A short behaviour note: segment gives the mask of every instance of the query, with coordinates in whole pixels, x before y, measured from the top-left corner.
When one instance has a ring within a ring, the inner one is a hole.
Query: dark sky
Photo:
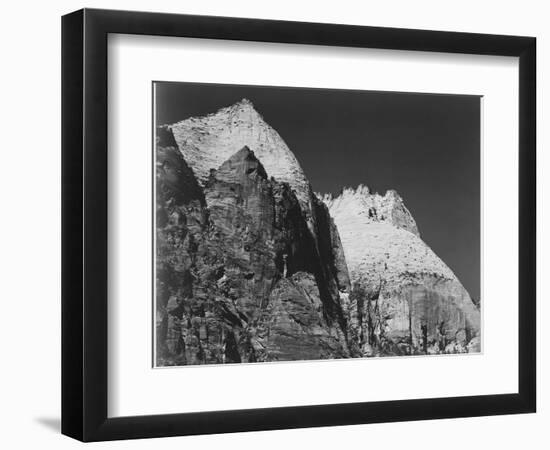
[[[455,273],[473,298],[479,299],[480,291],[480,97],[473,96],[269,87],[162,82],[156,84],[158,124],[172,123],[192,116],[208,114],[245,98],[251,100],[256,109],[281,136],[296,156],[316,192],[338,194],[345,185],[354,187],[361,183],[382,194],[388,189],[395,189],[401,195],[416,221],[423,239]]]

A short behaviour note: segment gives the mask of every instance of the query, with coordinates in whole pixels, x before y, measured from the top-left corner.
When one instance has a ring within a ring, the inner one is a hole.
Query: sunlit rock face
[[[384,355],[479,351],[480,331],[480,312],[454,274],[422,240],[415,221],[399,195],[394,191],[389,191],[384,195],[372,193],[363,185],[355,189],[344,189],[339,197],[324,196],[323,200],[328,207],[338,229],[353,286],[348,308],[349,331],[358,341],[363,354]]]
[[[383,195],[373,194],[365,187],[344,190],[337,198],[315,194],[297,160],[278,133],[267,124],[249,101],[245,100],[211,114],[156,128],[156,362],[158,366],[341,358],[371,356],[474,352],[480,349],[480,312],[453,273],[421,239],[418,227],[400,196],[393,190]]]

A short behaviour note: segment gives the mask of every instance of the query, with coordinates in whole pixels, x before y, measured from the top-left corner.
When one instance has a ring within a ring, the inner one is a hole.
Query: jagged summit
[[[261,115],[256,111],[251,101],[245,98],[232,105],[220,109],[215,113],[199,117],[193,117],[167,126],[173,131],[174,137],[183,156],[195,174],[200,184],[205,186],[211,169],[216,169],[236,152],[246,146],[252,150],[265,169],[269,177],[273,177],[279,181],[288,183],[295,192],[304,212],[307,216],[311,216],[311,191],[309,183],[298,161],[279,134],[265,122]]]
[[[420,237],[419,231],[415,221],[410,212],[406,207],[401,196],[394,190],[389,190],[383,195],[376,193],[372,193],[366,185],[361,184],[356,188],[346,187],[339,196],[334,197],[330,194],[318,195],[329,208],[332,215],[341,215],[361,221],[361,223],[388,223],[398,228],[403,229]]]
[[[382,272],[385,279],[398,279],[405,273],[429,273],[447,279],[457,279],[453,273],[421,239],[415,221],[400,195],[395,190],[389,190],[383,195],[372,193],[366,185],[360,185],[356,188],[345,188],[340,195],[334,198],[330,194],[322,197],[338,228],[349,269],[356,279],[370,277],[377,280]]]
[[[252,111],[258,115],[263,118],[260,113],[256,110],[252,101],[251,101],[247,98],[242,98],[242,99],[234,104],[224,108],[219,109],[221,110],[226,109],[231,109],[243,111],[249,110]]]
[[[415,221],[398,193],[391,189],[383,195],[372,193],[364,184],[355,189],[347,187],[338,197],[322,196],[338,229],[352,284],[356,292],[366,292],[368,297],[376,299],[375,313],[370,313],[372,322],[381,324],[374,331],[363,350],[367,354],[372,351],[370,346],[375,342],[375,347],[384,348],[384,342],[392,342],[393,348],[387,351],[391,354],[402,352],[406,353],[422,351],[426,353],[479,351],[479,334],[480,320],[479,311],[460,282],[451,270],[421,239]],[[366,330],[364,324],[357,329]]]

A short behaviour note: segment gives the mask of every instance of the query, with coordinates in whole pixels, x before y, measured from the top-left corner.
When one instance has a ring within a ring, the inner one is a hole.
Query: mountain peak
[[[288,183],[295,192],[305,215],[311,215],[310,192],[309,183],[298,161],[279,134],[265,122],[249,99],[245,98],[229,106],[224,107],[209,115],[192,117],[170,125],[179,149],[201,185],[205,185],[208,181],[211,169],[217,169],[234,154],[247,145],[263,166],[268,177],[274,177],[277,181]]]
[[[246,98],[242,98],[241,100],[233,104],[220,109],[212,115],[214,116],[225,117],[225,120],[229,121],[229,125],[233,126],[240,122],[245,123],[258,122],[265,123],[263,117],[256,109],[252,101]]]
[[[457,280],[453,273],[421,239],[416,223],[397,191],[389,190],[384,194],[372,193],[367,186],[360,185],[356,188],[345,188],[340,195],[334,198],[326,195],[323,199],[339,231],[350,273],[353,280],[368,279],[371,284],[381,277],[390,285],[398,286],[407,277],[418,279],[425,273],[447,280]]]
[[[420,236],[416,223],[410,212],[406,207],[401,196],[394,190],[389,190],[383,195],[376,193],[371,193],[371,190],[365,185],[361,184],[355,188],[349,187],[344,188],[339,196],[334,197],[330,194],[321,196],[320,197],[330,210],[332,215],[342,215],[345,211],[345,215],[359,219],[365,223],[387,223],[392,225],[397,228],[403,229],[416,235]]]
[[[218,170],[214,172],[217,179],[229,182],[242,182],[247,178],[259,177],[267,180],[267,175],[263,166],[252,151],[247,147],[246,145],[223,163]]]
[[[253,108],[254,110],[254,106],[252,102],[247,98],[242,98],[242,99],[234,104],[234,106],[239,106]]]

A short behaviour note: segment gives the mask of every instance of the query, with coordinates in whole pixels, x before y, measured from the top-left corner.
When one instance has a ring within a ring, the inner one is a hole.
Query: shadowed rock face
[[[159,144],[172,143],[169,139],[159,141],[157,151],[157,204],[164,220],[158,221],[157,236],[157,365],[168,365],[265,361],[344,357],[349,355],[339,297],[332,296],[327,284],[328,274],[321,268],[316,244],[308,228],[298,199],[287,184],[268,179],[264,168],[250,149],[244,147],[211,172],[204,188],[199,188],[195,197],[179,190],[199,186],[180,155]]]
[[[278,182],[288,184],[295,194],[320,257],[327,258],[322,260],[323,266],[332,267],[325,273],[333,298],[339,298],[338,289],[331,278],[338,277],[340,290],[346,290],[347,268],[344,261],[332,261],[332,256],[319,240],[328,240],[328,234],[321,234],[318,228],[323,221],[328,222],[328,212],[323,210],[324,206],[317,199],[304,172],[295,156],[278,133],[263,118],[248,99],[243,99],[233,105],[223,108],[212,114],[200,117],[192,117],[173,124],[161,127],[164,131],[171,131],[181,153],[192,170],[199,184],[204,187],[209,182],[210,170],[218,168],[241,148],[247,147],[254,151],[256,158],[261,161],[268,178],[273,178]],[[333,244],[339,243],[338,232],[335,227],[332,232]]]
[[[207,116],[190,119],[157,129],[156,168],[156,322],[157,366],[335,358],[370,356],[474,352],[480,351],[480,312],[454,274],[421,239],[417,225],[398,193],[389,190],[385,195],[372,194],[366,186],[344,190],[338,198],[314,194],[298,162],[279,135],[263,121],[250,102],[245,100]]]
[[[202,204],[204,204],[204,196],[202,191],[194,176],[192,171],[183,158],[179,150],[171,132],[163,128],[159,128],[157,135],[157,188],[160,198],[164,201],[171,200],[178,204],[189,203],[194,200],[198,200]]]
[[[316,281],[312,273],[298,272],[289,277],[280,279],[271,292],[262,332],[270,337],[266,341],[266,352],[272,355],[272,359],[283,360],[301,360],[346,357],[350,356],[346,343],[343,330],[339,328],[337,324],[328,324],[323,315],[324,308]]]

